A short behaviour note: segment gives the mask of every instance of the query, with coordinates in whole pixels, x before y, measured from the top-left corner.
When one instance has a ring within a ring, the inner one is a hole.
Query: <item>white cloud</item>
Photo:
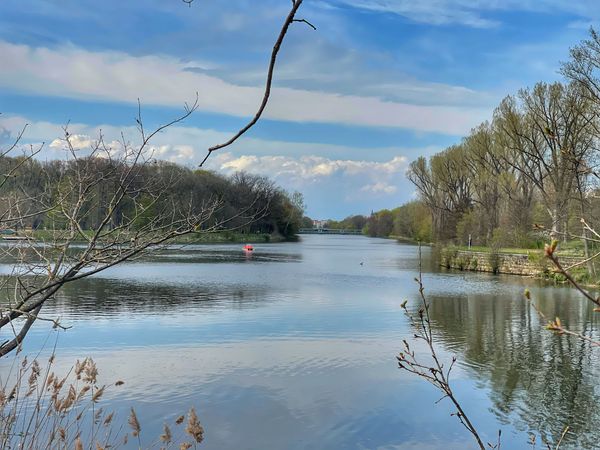
[[[211,166],[226,173],[232,173],[238,171],[245,171],[253,173],[268,175],[275,178],[285,178],[291,181],[316,181],[336,175],[349,177],[356,176],[364,176],[376,180],[382,177],[389,178],[403,173],[407,167],[407,158],[403,156],[397,156],[387,162],[381,162],[358,160],[336,160],[314,155],[305,155],[298,157],[244,155],[237,157],[227,152],[216,156],[211,162]],[[371,192],[384,192],[391,193],[390,186],[380,183],[373,183]]]
[[[463,86],[422,80],[408,74],[408,64],[403,64],[404,70],[395,67],[386,48],[369,48],[368,51],[345,47],[341,43],[329,41],[320,35],[308,41],[291,41],[287,43],[286,51],[278,62],[276,75],[277,85],[302,90],[334,92],[338,94],[377,98],[388,101],[418,105],[440,105],[463,107],[494,107],[499,101],[497,93],[476,90]],[[229,82],[250,86],[262,86],[264,82],[264,63],[242,66],[232,70],[231,65],[212,70],[210,74],[215,75]],[[190,68],[189,70],[208,73],[199,68]],[[393,58],[403,58],[399,55]]]
[[[262,88],[236,85],[203,73],[191,72],[185,69],[193,65],[168,56],[134,56],[117,52],[93,52],[73,47],[53,49],[12,44],[0,41],[0,58],[11,63],[0,66],[0,86],[33,94],[134,103],[140,98],[144,104],[168,106],[181,106],[198,92],[200,109],[235,116],[248,116],[254,113],[262,94]],[[345,95],[288,88],[275,88],[265,115],[272,119],[288,121],[335,123],[354,125],[403,128],[426,132],[436,132],[459,135],[467,132],[474,126],[489,116],[490,108],[429,105],[419,105],[385,100],[370,96]]]
[[[425,23],[437,25],[442,25],[456,23],[474,27],[484,28],[496,26],[498,22],[483,18],[477,10],[476,5],[480,2],[472,1],[466,5],[464,0],[436,0],[430,1],[398,0],[337,0],[333,3],[344,3],[356,8],[379,12],[391,13],[403,16],[415,21]]]
[[[459,24],[479,28],[487,28],[499,25],[499,21],[485,16],[494,11],[530,11],[544,13],[564,12],[586,18],[600,18],[600,8],[597,0],[580,0],[576,2],[568,0],[431,0],[425,1],[403,0],[322,0],[330,4],[344,4],[360,9],[379,12],[396,14],[417,22],[436,25]]]
[[[4,127],[0,125],[0,144],[2,144],[7,143],[11,141],[11,131]]]
[[[263,156],[249,155],[235,156],[230,153],[222,153],[213,159],[210,166],[219,172],[228,174],[241,170],[260,175],[266,175],[288,190],[298,190],[304,193],[310,211],[315,213],[320,217],[332,217],[338,213],[332,211],[341,207],[354,212],[366,211],[370,207],[377,207],[383,200],[386,207],[394,207],[409,199],[406,195],[408,182],[405,175],[408,164],[407,157],[399,155],[382,162],[373,161],[325,158],[317,155],[306,155],[297,157],[274,155]]]
[[[381,182],[377,182],[377,183],[365,185],[360,190],[364,192],[376,194],[392,194],[397,191],[397,187],[392,185]]]
[[[95,152],[98,157],[116,156],[124,153],[124,148],[122,142],[114,140],[106,143],[102,146],[98,145],[98,138],[83,134],[69,134],[69,146],[65,138],[58,138],[53,140],[48,146],[52,149],[66,151],[71,148],[76,151],[95,149]],[[146,154],[155,158],[166,160],[183,164],[198,158],[198,152],[192,145],[186,144],[178,144],[174,145],[168,144],[164,144],[156,146],[150,145]]]
[[[227,151],[215,152],[208,161],[207,168],[228,173],[245,171],[298,181],[303,180],[313,181],[334,176],[370,176],[375,184],[383,178],[394,177],[405,172],[409,160],[421,154],[432,154],[442,149],[435,147],[410,148],[402,147],[361,148],[315,143],[291,142],[247,138],[240,140]],[[156,136],[151,142],[149,149],[155,158],[191,165],[198,164],[203,158],[208,147],[230,136],[226,133],[192,127],[172,126]],[[86,150],[95,146],[100,132],[108,148],[115,152],[122,151],[123,145],[117,138],[123,135],[129,147],[139,143],[139,135],[135,127],[117,127],[109,125],[93,126],[73,122],[69,126],[71,144],[75,150]],[[64,150],[66,146],[64,139],[57,137],[64,133],[61,125],[48,122],[29,121],[23,117],[2,115],[0,119],[0,128],[14,134],[28,123],[25,139],[31,142],[48,142],[51,150]],[[366,160],[359,156],[366,153],[377,159],[390,158],[384,161]],[[62,153],[52,152],[42,156],[53,158],[63,157]]]
[[[92,154],[99,158],[113,158],[125,155],[125,149],[122,142],[114,140],[110,141],[100,140],[100,134],[94,137],[84,134],[69,134],[68,143],[66,138],[57,138],[51,141],[48,148],[63,152],[58,155],[59,158],[66,156],[66,152],[74,151],[86,154]]]
[[[257,155],[256,157],[267,155],[279,155],[283,158],[307,154],[335,160],[352,160],[364,159],[364,155],[368,154],[374,159],[392,158],[399,154],[412,158],[422,154],[431,154],[442,149],[434,145],[420,148],[394,147],[376,147],[366,148],[308,142],[295,142],[244,137],[231,146],[229,155]],[[202,160],[208,147],[228,139],[231,135],[230,133],[194,127],[172,126],[155,136],[150,143],[162,158],[174,161],[179,159],[182,164],[197,164]],[[29,124],[24,138],[29,142],[50,142],[49,146],[54,150],[62,148],[63,125],[44,121],[31,121],[21,116],[0,115],[0,130],[4,129],[7,141],[11,132],[14,137],[25,124]],[[137,145],[140,140],[139,132],[134,126],[93,125],[78,123],[70,123],[68,129],[72,137],[76,136],[77,148],[87,148],[102,133],[109,146],[120,146],[121,132],[130,145]],[[226,154],[217,152],[209,160],[210,165]],[[234,164],[251,164],[252,161],[240,160]],[[61,156],[55,152],[47,156],[54,158]],[[352,170],[351,163],[347,163],[347,170]],[[388,170],[394,170],[394,165],[390,164]],[[286,163],[291,164],[293,158]]]
[[[183,144],[175,145],[166,144],[155,147],[150,147],[150,151],[155,158],[162,159],[181,164],[188,162],[197,158],[197,152],[192,145]]]
[[[75,150],[88,149],[92,146],[93,142],[89,136],[77,134],[73,134],[69,140],[70,144]],[[66,139],[60,139],[56,138],[49,145],[50,148],[63,150],[69,147],[68,143]]]

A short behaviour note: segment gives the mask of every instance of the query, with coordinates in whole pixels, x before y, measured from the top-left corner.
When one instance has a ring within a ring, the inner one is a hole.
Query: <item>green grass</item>
[[[542,253],[542,250],[535,249],[515,248],[501,248],[495,250],[499,253],[512,254],[521,254]],[[471,249],[467,246],[455,246],[451,247],[458,250],[488,253],[492,253],[493,251],[492,247],[476,246],[471,246]]]
[[[455,250],[470,251],[488,253],[495,251],[502,254],[516,254],[531,255],[536,254],[543,255],[543,249],[519,248],[510,247],[495,249],[490,247],[480,246],[473,246],[469,248],[466,246],[452,246]],[[572,256],[584,256],[584,251],[582,241],[570,241],[566,243],[559,243],[557,251],[559,255]]]

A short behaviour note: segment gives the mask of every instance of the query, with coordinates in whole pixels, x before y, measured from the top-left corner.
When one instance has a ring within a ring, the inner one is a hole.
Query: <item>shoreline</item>
[[[523,251],[519,253],[515,252],[465,250],[454,246],[443,247],[439,246],[437,250],[436,260],[439,266],[454,270],[498,274],[520,276],[540,279],[562,284],[568,281],[562,274],[556,272],[552,263],[544,255],[542,250],[514,249]],[[583,286],[596,288],[600,285],[588,272],[584,266],[580,266],[570,272],[574,279]],[[559,261],[567,266],[579,264],[585,261],[585,257],[572,255],[558,254]]]

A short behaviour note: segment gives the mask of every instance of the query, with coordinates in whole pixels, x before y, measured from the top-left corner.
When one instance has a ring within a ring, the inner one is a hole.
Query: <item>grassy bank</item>
[[[472,247],[464,246],[452,245],[450,246],[444,246],[444,248],[453,248],[458,250],[488,253],[513,254],[526,255],[534,255],[536,254],[543,255],[543,246],[536,248],[503,247],[498,248],[483,246],[470,246]],[[559,254],[565,256],[584,256],[584,250],[581,241],[573,241],[565,243],[560,243],[558,247]]]

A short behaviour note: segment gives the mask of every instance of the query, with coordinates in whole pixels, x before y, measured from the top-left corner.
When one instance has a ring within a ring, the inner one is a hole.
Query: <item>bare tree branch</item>
[[[256,113],[252,119],[230,139],[223,143],[213,146],[209,148],[206,155],[199,165],[201,168],[214,151],[224,148],[232,144],[256,124],[261,117],[268,103],[271,92],[274,72],[278,54],[290,26],[294,22],[304,22],[313,27],[313,26],[303,19],[297,20],[295,17],[298,10],[303,2],[303,0],[292,0],[292,7],[284,22],[273,48],[267,73],[267,78],[263,97],[260,105]],[[190,3],[194,0],[183,0],[185,2]]]

